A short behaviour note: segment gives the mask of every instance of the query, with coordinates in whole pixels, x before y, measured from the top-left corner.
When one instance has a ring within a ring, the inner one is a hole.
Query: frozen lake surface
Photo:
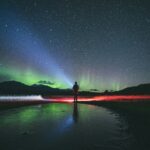
[[[54,103],[50,104],[37,105],[33,106],[28,106],[1,111],[0,114],[0,149],[11,150],[13,149],[18,150],[48,150],[52,149],[57,150],[98,150],[129,150],[135,147],[135,143],[134,138],[132,134],[128,132],[128,125],[124,119],[117,113],[110,110],[106,108],[95,106],[83,104],[63,103]]]

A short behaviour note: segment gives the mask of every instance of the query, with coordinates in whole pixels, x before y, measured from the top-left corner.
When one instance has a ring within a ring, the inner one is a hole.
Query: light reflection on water
[[[59,149],[69,150],[92,149],[96,149],[113,150],[120,149],[122,150],[130,148],[134,142],[131,135],[127,132],[128,124],[123,120],[122,120],[119,114],[113,112],[106,108],[89,105],[81,104],[58,104],[52,103],[54,104],[49,104],[23,107],[0,112],[0,145],[1,149],[9,150],[10,149],[27,150],[34,149],[38,150]]]

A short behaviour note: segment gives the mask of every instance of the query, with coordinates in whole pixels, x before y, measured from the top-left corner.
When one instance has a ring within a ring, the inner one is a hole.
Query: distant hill
[[[40,84],[36,84],[29,86],[19,82],[15,81],[4,81],[6,82],[1,82],[0,85],[0,95],[40,95],[44,96],[57,95],[72,95],[72,93],[73,93],[71,89],[64,89],[54,88],[44,85]],[[92,94],[92,92],[82,91],[84,92],[79,92],[83,95],[95,95],[94,91]]]
[[[129,87],[119,91],[113,93],[118,94],[124,94],[131,95],[131,94],[135,95],[139,94],[143,95],[150,94],[150,84],[140,84],[140,85],[132,87]]]
[[[16,81],[5,81],[0,83],[0,95],[41,95],[45,96],[54,95],[72,95],[72,90],[70,89],[62,89],[54,88],[44,85],[39,84],[35,84],[30,86],[24,84]],[[150,84],[142,84],[137,86],[131,87],[129,87],[119,91],[113,92],[100,93],[96,92],[84,91],[80,92],[80,95],[85,95],[89,96],[98,95],[104,95],[104,94],[108,95],[112,95],[116,94],[121,95],[135,95],[140,94],[144,95],[146,94],[150,94]]]
[[[15,81],[4,81],[6,82],[1,82],[0,85],[0,95],[40,95],[38,94],[44,95],[59,94],[66,93],[66,91],[66,90],[56,89],[58,88],[52,88],[48,86],[44,85],[35,85],[29,86],[19,82]],[[68,89],[67,92],[69,92],[69,91]],[[71,92],[71,89],[70,91]]]

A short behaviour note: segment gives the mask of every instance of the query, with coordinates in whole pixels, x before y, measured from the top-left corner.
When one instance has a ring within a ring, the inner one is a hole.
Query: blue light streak
[[[1,21],[2,19],[6,30],[2,30],[1,33],[3,34],[4,40],[3,38],[4,43],[8,43],[10,44],[12,48],[12,52],[16,53],[18,57],[24,58],[25,62],[30,64],[30,66],[34,66],[35,68],[39,68],[40,72],[41,72],[49,76],[54,80],[56,80],[53,82],[59,82],[65,85],[66,85],[67,83],[68,87],[72,87],[72,83],[73,83],[69,78],[59,66],[60,65],[56,63],[56,59],[53,59],[53,55],[49,53],[50,51],[47,47],[35,33],[24,20],[22,20],[14,13],[10,11],[2,11],[1,9],[0,13]],[[7,48],[7,46],[9,45],[5,44]]]

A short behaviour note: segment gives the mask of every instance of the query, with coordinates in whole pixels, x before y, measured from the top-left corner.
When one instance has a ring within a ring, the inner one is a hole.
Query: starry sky
[[[29,85],[36,84],[43,84],[59,88],[71,88],[75,80],[78,81],[81,90],[98,89],[99,91],[110,90],[119,90],[129,86],[133,86],[143,83],[150,83],[150,1],[148,0],[66,0],[0,0],[0,81],[16,80]]]

